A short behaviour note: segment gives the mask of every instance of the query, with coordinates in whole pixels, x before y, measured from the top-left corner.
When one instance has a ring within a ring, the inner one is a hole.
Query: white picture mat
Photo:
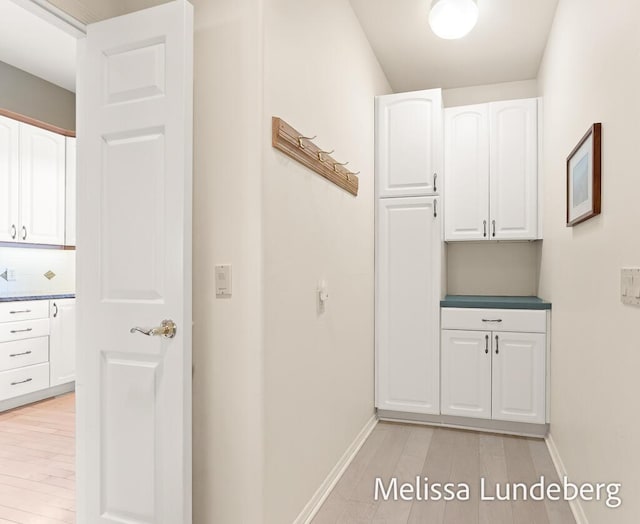
[[[569,222],[593,211],[593,135],[590,135],[589,137],[572,157],[569,164],[569,193],[568,197],[569,207]],[[588,158],[587,177],[588,187],[588,198],[580,204],[574,207],[573,203],[574,199],[574,192],[573,181],[574,169],[586,155]]]

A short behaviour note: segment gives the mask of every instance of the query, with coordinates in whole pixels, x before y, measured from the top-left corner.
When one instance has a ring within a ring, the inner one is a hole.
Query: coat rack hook
[[[333,153],[334,153],[335,150],[330,150],[332,151],[318,151],[317,156],[319,161],[324,161],[322,157],[323,153],[325,155],[329,155]]]
[[[337,174],[338,172],[335,166],[345,166],[349,164],[349,162],[341,163],[336,162],[334,163],[333,164],[333,169]]]
[[[313,140],[318,137],[316,135],[312,137],[298,136],[297,140],[298,140],[299,147],[302,149],[305,149],[304,144],[303,146],[302,140]]]

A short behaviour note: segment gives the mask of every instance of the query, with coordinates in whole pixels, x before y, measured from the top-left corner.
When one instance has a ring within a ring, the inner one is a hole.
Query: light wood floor
[[[431,524],[575,524],[568,503],[546,501],[492,502],[480,500],[480,476],[485,477],[487,486],[509,482],[537,482],[542,474],[547,480],[557,481],[557,475],[545,444],[542,440],[487,434],[449,429],[385,423],[379,423],[363,446],[314,519],[312,524],[362,523],[390,524],[394,523]],[[386,486],[389,477],[398,477],[399,482],[415,482],[415,476],[428,477],[430,482],[467,482],[471,487],[469,501],[436,502],[432,501],[373,501],[375,477],[384,477]]]
[[[75,400],[74,393],[0,413],[0,524],[10,523],[29,524],[55,524],[75,522]]]

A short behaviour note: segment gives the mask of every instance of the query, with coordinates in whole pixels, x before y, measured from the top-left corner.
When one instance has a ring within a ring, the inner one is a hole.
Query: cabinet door
[[[19,205],[19,158],[18,154],[19,134],[19,124],[15,120],[0,116],[0,241],[14,242],[18,239]]]
[[[377,194],[381,197],[432,195],[438,193],[438,180],[442,180],[442,98],[440,89],[429,90],[376,97],[376,166]]]
[[[534,423],[545,423],[546,371],[546,336],[542,334],[520,333],[492,333],[493,353],[492,419]]]
[[[491,347],[490,332],[451,330],[442,330],[441,360],[442,374],[442,389],[441,410],[442,414],[467,417],[491,419]]]
[[[20,226],[18,234],[21,241],[28,243],[60,245],[64,244],[65,206],[65,137],[33,126],[20,123],[20,159],[21,167]]]
[[[49,356],[50,364],[50,385],[54,386],[70,382],[75,381],[76,326],[75,299],[51,300],[51,324]]]
[[[66,162],[65,215],[65,246],[76,246],[76,138],[67,137],[65,141],[66,145],[66,153],[65,158]]]
[[[435,197],[381,199],[378,204],[378,223],[376,263],[377,294],[376,299],[376,336],[377,370],[376,406],[381,409],[419,413],[439,414],[439,320],[441,239],[439,229],[440,215],[434,211]]]
[[[481,240],[489,238],[489,113],[487,104],[452,108],[445,110],[445,240],[451,241],[460,240]]]
[[[490,196],[491,234],[493,239],[502,240],[536,239],[538,220],[538,183],[537,179],[538,159],[537,99],[528,99],[490,103],[490,153],[491,179]]]

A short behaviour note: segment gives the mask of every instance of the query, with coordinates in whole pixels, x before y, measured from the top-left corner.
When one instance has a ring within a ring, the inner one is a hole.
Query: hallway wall
[[[262,128],[263,166],[263,201],[265,410],[265,521],[270,524],[288,523],[293,521],[373,414],[374,344],[373,340],[374,200],[373,192],[374,126],[374,97],[391,91],[348,0],[272,0],[265,3],[265,104]],[[334,159],[350,162],[349,167],[360,172],[360,192],[356,198],[271,147],[271,116],[280,116],[300,131],[318,138],[313,142],[328,150],[335,148]],[[317,311],[317,284],[322,278],[328,282],[329,299],[324,314]]]
[[[582,503],[590,523],[633,524],[640,514],[640,453],[640,421],[636,415],[638,411],[640,354],[638,347],[639,308],[622,305],[620,299],[620,267],[640,267],[640,216],[638,205],[640,178],[637,159],[638,125],[640,118],[640,41],[637,22],[640,18],[640,4],[635,0],[621,0],[614,4],[601,0],[560,0],[555,20],[540,72],[539,83],[545,106],[544,143],[544,247],[542,251],[540,294],[553,302],[552,331],[551,434],[573,482],[622,482],[623,505],[617,510],[607,509],[602,502]],[[565,227],[566,157],[593,122],[602,122],[602,214],[574,228]]]

